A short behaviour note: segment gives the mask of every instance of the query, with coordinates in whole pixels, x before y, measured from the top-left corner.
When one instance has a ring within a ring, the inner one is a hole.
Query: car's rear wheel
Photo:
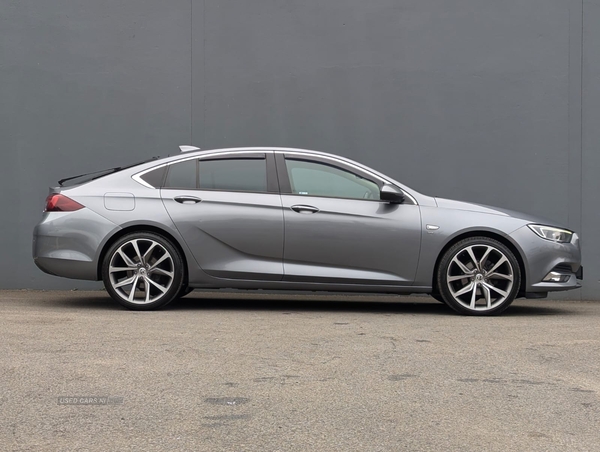
[[[150,310],[163,307],[177,297],[183,286],[184,276],[184,265],[180,254],[176,248],[169,240],[157,234],[146,232],[135,232],[122,237],[113,244],[106,253],[103,263],[102,274],[105,288],[114,300],[129,309],[136,310]]]
[[[512,251],[499,241],[486,237],[472,237],[460,241],[454,245],[445,253],[440,262],[437,275],[437,286],[446,304],[459,313],[469,315],[494,315],[503,312],[514,300],[519,290],[521,277],[518,262]]]

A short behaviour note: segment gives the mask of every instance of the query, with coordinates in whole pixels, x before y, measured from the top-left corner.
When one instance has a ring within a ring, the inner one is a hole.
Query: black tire
[[[106,289],[113,299],[126,308],[133,310],[150,310],[162,308],[176,298],[184,286],[185,269],[183,260],[178,250],[168,239],[155,233],[147,232],[134,232],[120,238],[112,244],[106,253],[102,265],[102,277]],[[130,293],[135,286],[135,292]]]
[[[471,237],[458,242],[448,249],[441,259],[436,277],[437,287],[446,304],[460,314],[482,316],[497,315],[507,309],[514,300],[520,288],[521,276],[519,264],[515,256],[511,250],[499,241],[486,237]]]

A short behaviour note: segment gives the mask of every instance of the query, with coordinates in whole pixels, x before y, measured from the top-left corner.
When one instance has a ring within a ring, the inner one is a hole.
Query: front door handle
[[[198,203],[202,201],[202,199],[194,196],[190,196],[182,195],[180,196],[175,196],[174,199],[177,202],[183,204],[194,204]]]
[[[292,208],[291,209],[296,212],[305,214],[310,213],[315,213],[319,212],[319,209],[315,207],[307,205],[295,205],[290,207]]]

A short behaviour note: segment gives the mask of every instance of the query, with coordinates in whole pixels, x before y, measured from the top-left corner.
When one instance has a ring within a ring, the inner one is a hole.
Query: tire
[[[167,239],[157,234],[148,232],[135,232],[122,237],[113,244],[108,250],[102,263],[102,277],[106,289],[113,299],[125,307],[132,310],[151,310],[163,307],[176,298],[184,286],[184,262],[177,248]]]
[[[482,316],[499,314],[509,307],[514,300],[519,290],[521,279],[520,267],[517,260],[512,251],[499,241],[486,237],[471,237],[458,242],[445,252],[441,260],[436,277],[437,286],[442,297],[446,304],[460,314]]]

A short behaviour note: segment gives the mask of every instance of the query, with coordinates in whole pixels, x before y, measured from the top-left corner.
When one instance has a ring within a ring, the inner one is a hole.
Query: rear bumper
[[[120,229],[117,225],[88,209],[85,208],[74,212],[45,212],[41,222],[35,228],[33,234],[32,253],[35,264],[43,271],[52,275],[75,279],[98,280],[98,261],[102,244],[107,236],[111,235],[115,230]]]
[[[60,258],[34,257],[34,262],[39,269],[48,274],[56,276],[60,276],[73,279],[92,280],[97,280],[97,265],[91,261],[87,262]]]

